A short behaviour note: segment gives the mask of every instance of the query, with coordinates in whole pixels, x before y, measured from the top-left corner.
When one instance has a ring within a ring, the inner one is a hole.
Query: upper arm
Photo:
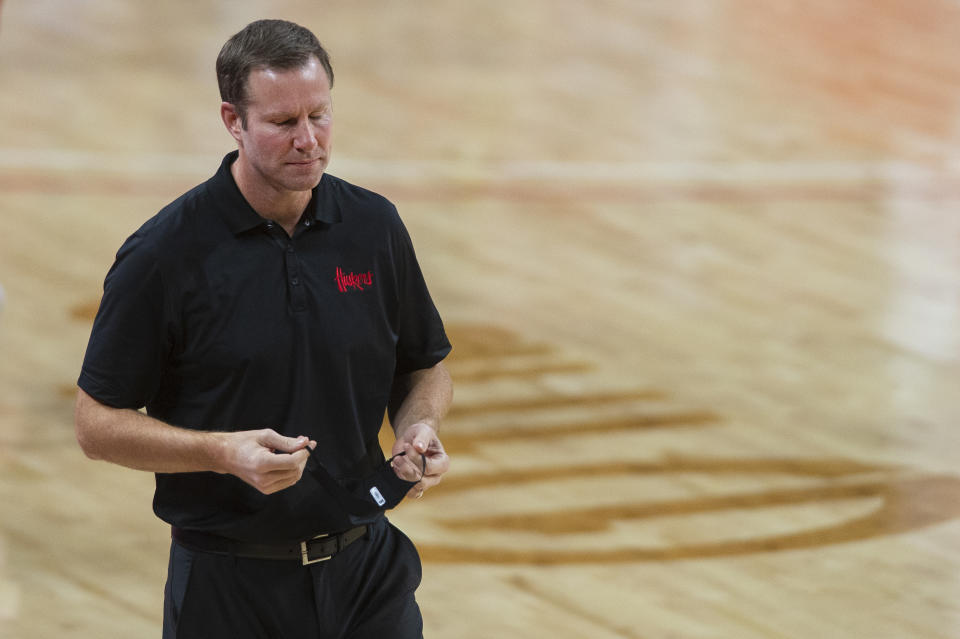
[[[158,388],[166,360],[171,349],[168,304],[156,251],[135,233],[121,248],[104,282],[104,293],[93,325],[78,381],[79,386],[102,405],[129,408],[141,408],[152,398]]]
[[[397,294],[400,306],[395,328],[397,335],[397,373],[400,378],[402,373],[411,374],[419,370],[428,370],[445,358],[451,349],[441,318],[432,298],[416,256],[412,241],[402,221],[397,216],[393,233],[393,258],[397,274]]]

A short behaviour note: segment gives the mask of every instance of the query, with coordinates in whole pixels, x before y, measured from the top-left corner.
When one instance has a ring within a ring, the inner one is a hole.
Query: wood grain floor
[[[960,66],[960,4],[953,0],[720,0],[455,3],[169,0],[165,2],[9,0],[0,7],[0,281],[6,300],[0,315],[0,636],[18,639],[158,636],[169,531],[151,513],[152,476],[86,460],[73,441],[71,397],[103,278],[121,241],[158,208],[212,173],[232,142],[219,123],[213,61],[223,41],[250,20],[272,15],[311,26],[331,51],[336,70],[334,174],[383,192],[400,207],[455,346],[451,361],[458,396],[443,435],[455,461],[448,481],[422,501],[401,506],[392,518],[414,538],[426,562],[420,597],[428,636],[664,639],[960,639]]]

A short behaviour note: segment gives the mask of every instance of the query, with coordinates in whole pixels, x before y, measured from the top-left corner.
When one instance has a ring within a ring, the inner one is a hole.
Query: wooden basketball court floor
[[[224,39],[255,17],[291,18],[313,28],[332,52],[336,69],[334,174],[383,192],[400,207],[454,344],[455,404],[442,433],[454,463],[446,483],[392,515],[422,549],[425,577],[419,594],[429,638],[960,638],[960,181],[960,4],[955,0],[748,0],[411,2],[6,0],[0,16],[0,279],[6,298],[0,322],[0,637],[158,637],[169,530],[150,511],[152,476],[85,459],[71,430],[74,385],[104,275],[120,242],[165,203],[211,174],[232,142],[219,123],[213,61]]]

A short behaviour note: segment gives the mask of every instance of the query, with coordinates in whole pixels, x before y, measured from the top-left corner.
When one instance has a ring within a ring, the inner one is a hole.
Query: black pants
[[[246,559],[191,550],[172,542],[165,595],[163,639],[422,639],[422,618],[414,596],[421,579],[421,563],[415,547],[402,532],[382,518],[370,527],[367,536],[356,541],[330,560],[306,566],[297,561]]]

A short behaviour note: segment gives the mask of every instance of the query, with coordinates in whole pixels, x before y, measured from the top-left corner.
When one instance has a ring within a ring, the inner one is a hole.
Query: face
[[[329,80],[322,66],[314,57],[301,68],[289,70],[258,69],[250,73],[247,85],[248,103],[245,126],[232,104],[224,103],[220,110],[228,130],[238,142],[239,156],[235,167],[239,183],[266,196],[283,196],[295,192],[308,191],[318,184],[329,161],[331,148],[332,108]]]

